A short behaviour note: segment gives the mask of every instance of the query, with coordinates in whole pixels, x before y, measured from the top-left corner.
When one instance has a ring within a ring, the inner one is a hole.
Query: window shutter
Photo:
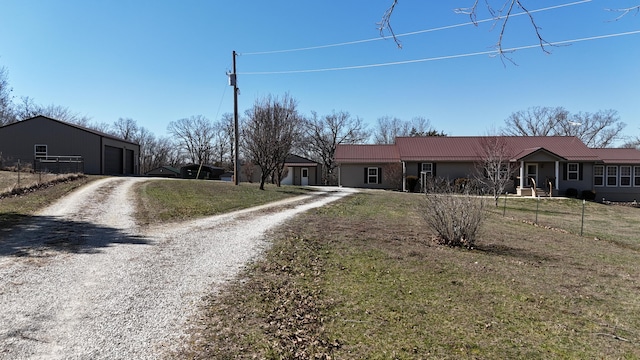
[[[436,163],[432,163],[432,175],[435,179],[436,175]]]
[[[583,172],[584,168],[583,165],[584,165],[583,163],[579,163],[579,180],[582,181],[583,179]]]
[[[382,184],[382,169],[380,166],[378,169],[378,183],[381,184]]]
[[[368,169],[366,166],[364,169],[364,184],[368,184]]]
[[[417,174],[419,178],[422,170],[422,163],[418,163],[417,166],[418,166],[418,170]]]
[[[567,181],[567,173],[568,169],[567,168],[567,163],[563,163],[563,180]]]

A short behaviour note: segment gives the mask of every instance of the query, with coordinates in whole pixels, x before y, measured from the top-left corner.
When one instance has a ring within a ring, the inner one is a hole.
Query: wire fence
[[[512,196],[502,196],[497,207],[491,206],[490,211],[500,216],[521,221],[532,225],[546,228],[550,230],[564,232],[600,240],[610,240],[626,244],[640,249],[640,238],[637,234],[640,230],[640,207],[638,203],[612,204],[605,204],[570,198],[550,198],[546,197],[528,198]]]
[[[52,182],[71,174],[84,174],[84,160],[79,156],[57,156],[55,157],[43,157],[31,162],[29,161],[25,162],[20,159],[0,159],[0,196],[14,193],[21,189],[26,189],[35,187]]]

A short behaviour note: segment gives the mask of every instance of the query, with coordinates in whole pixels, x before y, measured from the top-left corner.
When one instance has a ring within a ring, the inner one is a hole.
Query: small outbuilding
[[[181,178],[188,179],[197,179],[220,180],[220,176],[224,174],[225,170],[222,168],[210,165],[191,164],[184,166],[180,169]]]
[[[176,168],[169,166],[160,166],[145,173],[146,176],[160,177],[171,178],[180,178],[181,176],[180,170]]]

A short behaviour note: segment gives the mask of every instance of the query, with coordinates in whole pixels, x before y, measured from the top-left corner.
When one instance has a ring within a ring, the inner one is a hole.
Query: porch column
[[[559,161],[555,161],[555,189],[558,190],[559,188]]]
[[[521,161],[520,164],[520,189],[523,189],[525,184],[524,171],[524,161]]]
[[[408,191],[406,189],[406,164],[403,160],[402,163],[402,191],[404,192]]]

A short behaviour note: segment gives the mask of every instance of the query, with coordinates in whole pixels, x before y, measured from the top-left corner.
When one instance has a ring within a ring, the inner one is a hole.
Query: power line
[[[262,72],[240,72],[239,75],[267,75],[290,74],[311,73],[360,69],[416,63],[461,58],[482,55],[498,55],[501,53],[497,50],[490,50],[486,51],[461,54],[419,59],[373,64],[341,67],[299,70],[274,71]],[[610,38],[638,34],[640,34],[640,30],[634,31],[589,37],[548,43],[547,46],[556,46],[587,41]],[[522,46],[505,49],[501,52],[506,53],[522,50],[541,47],[540,43],[534,45]]]
[[[240,53],[239,55],[247,56],[254,55],[263,55],[294,52],[314,50],[351,45],[376,41],[384,40],[388,37],[377,37],[374,38],[345,42],[323,45],[295,48],[290,49]],[[399,34],[395,36],[396,38],[414,35],[445,30],[472,25],[499,20],[506,18],[507,16],[507,15],[463,23],[421,30]],[[529,11],[512,14],[508,17],[513,17],[542,12],[581,4],[593,1],[591,0],[581,0],[575,2],[557,5]]]

